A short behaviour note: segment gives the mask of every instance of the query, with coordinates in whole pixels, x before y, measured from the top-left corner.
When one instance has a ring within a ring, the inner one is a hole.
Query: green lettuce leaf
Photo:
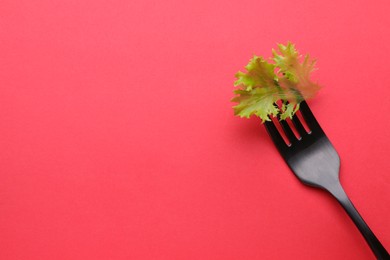
[[[235,96],[231,101],[239,103],[233,107],[235,115],[248,118],[254,115],[261,118],[262,122],[270,120],[270,116],[275,116],[280,115],[280,119],[291,118],[299,108],[299,103],[304,100],[314,97],[321,86],[311,81],[310,76],[311,72],[315,69],[315,60],[310,59],[309,54],[302,57],[295,48],[293,44],[289,42],[287,45],[279,44],[277,50],[273,50],[273,57],[267,60],[260,56],[254,56],[245,68],[245,72],[239,71],[235,76],[237,80],[233,84],[237,87],[234,91]]]

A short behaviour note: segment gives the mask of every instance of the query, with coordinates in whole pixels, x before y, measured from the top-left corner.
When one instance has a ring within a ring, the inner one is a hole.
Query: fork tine
[[[319,124],[311,111],[309,107],[305,101],[304,101],[300,103],[300,110],[302,115],[311,131],[318,130],[320,130],[322,133],[322,130]]]
[[[292,121],[296,129],[300,135],[301,137],[307,134],[307,132],[305,128],[303,126],[297,115],[295,114],[292,119]]]
[[[278,130],[272,121],[266,121],[264,124],[268,133],[276,146],[279,150],[283,148],[287,148],[288,146],[283,139]]]
[[[282,128],[288,139],[291,143],[295,143],[298,140],[292,130],[288,124],[285,120],[280,120],[278,116],[279,122],[281,124]]]

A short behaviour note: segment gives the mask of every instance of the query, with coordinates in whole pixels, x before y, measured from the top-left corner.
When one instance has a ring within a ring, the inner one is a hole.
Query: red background
[[[276,43],[294,42],[301,53],[309,53],[319,61],[314,77],[325,87],[309,105],[341,156],[341,181],[355,205],[386,248],[390,250],[390,126],[388,113],[390,109],[389,46],[390,6],[388,0],[339,1],[243,0],[238,1],[164,0],[78,0],[64,1],[42,0],[1,0],[0,8],[0,259],[293,259],[375,259],[364,240],[337,202],[325,193],[302,185],[283,162],[258,119],[245,120],[234,117],[231,108],[234,74],[245,66],[253,54],[269,56]]]

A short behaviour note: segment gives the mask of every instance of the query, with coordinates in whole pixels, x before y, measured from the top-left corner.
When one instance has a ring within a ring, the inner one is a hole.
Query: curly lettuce
[[[282,120],[292,117],[299,108],[299,104],[304,100],[314,97],[320,88],[318,84],[313,82],[310,78],[310,74],[315,68],[316,61],[311,59],[309,55],[302,57],[290,41],[286,45],[278,44],[278,50],[272,50],[273,56],[267,60],[260,56],[254,56],[245,68],[245,72],[239,71],[235,76],[237,79],[234,84],[236,88],[234,91],[235,96],[231,101],[239,103],[233,107],[235,115],[242,117],[248,118],[254,115],[260,117],[262,121],[270,121],[270,116],[275,116],[279,115]]]

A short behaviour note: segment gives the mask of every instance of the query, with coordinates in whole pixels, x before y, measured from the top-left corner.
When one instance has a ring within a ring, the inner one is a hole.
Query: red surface
[[[242,69],[253,54],[269,56],[276,43],[294,42],[299,50],[317,58],[319,69],[314,76],[324,87],[315,100],[310,102],[313,111],[340,154],[342,162],[341,181],[354,203],[383,244],[390,250],[390,134],[389,111],[390,79],[388,75],[390,8],[388,0],[366,1],[202,1],[80,0],[64,1],[42,0],[2,0],[0,7],[0,259],[84,259],[375,259],[360,234],[338,204],[326,194],[301,185],[283,162],[257,119],[246,120],[233,117],[230,101],[235,72]]]

